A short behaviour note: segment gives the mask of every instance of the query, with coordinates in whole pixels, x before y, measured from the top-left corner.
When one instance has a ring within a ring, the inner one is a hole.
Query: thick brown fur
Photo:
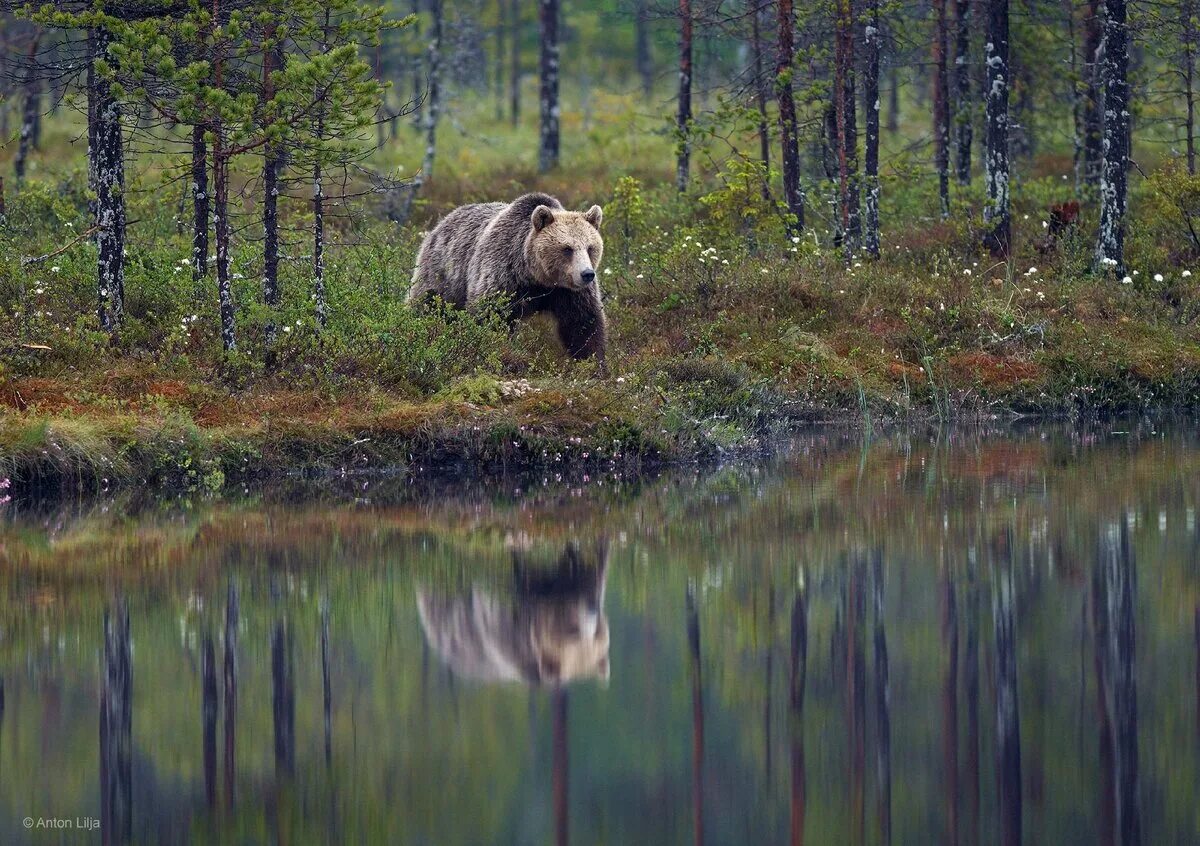
[[[599,231],[603,213],[598,205],[585,212],[566,211],[558,200],[546,194],[530,193],[508,203],[484,203],[461,206],[442,219],[421,245],[408,301],[413,304],[436,296],[457,307],[473,307],[499,294],[508,297],[511,322],[546,312],[556,320],[560,340],[573,358],[595,357],[603,364],[606,350],[606,321],[599,286],[598,271],[603,252],[603,240]]]

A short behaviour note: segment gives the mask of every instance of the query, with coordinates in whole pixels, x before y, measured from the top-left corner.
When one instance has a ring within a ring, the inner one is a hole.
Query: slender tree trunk
[[[933,106],[935,154],[935,166],[938,182],[941,219],[948,219],[950,215],[949,171],[950,118],[947,56],[948,30],[946,0],[933,0],[934,24],[932,51],[933,64],[932,93]]]
[[[1069,60],[1073,129],[1073,165],[1076,196],[1081,196],[1083,188],[1084,144],[1086,129],[1084,118],[1084,91],[1080,74],[1079,52],[1076,42],[1076,25],[1074,0],[1062,0],[1063,13],[1066,24],[1070,55]]]
[[[31,41],[26,59],[27,64],[22,85],[24,96],[18,147],[13,163],[15,180],[19,187],[24,179],[29,152],[35,147],[35,136],[40,108],[40,82],[37,76],[37,53],[41,37],[39,32]]]
[[[635,63],[640,80],[643,99],[649,100],[653,91],[654,76],[653,57],[651,51],[649,33],[649,25],[646,4],[646,0],[635,0]]]
[[[214,124],[213,161],[214,207],[214,224],[216,247],[216,269],[221,331],[223,346],[226,351],[236,350],[235,309],[231,285],[230,258],[230,247],[231,233],[228,204],[229,182],[229,154],[225,148],[224,127],[218,119]]]
[[[1009,101],[1009,0],[987,0],[988,16],[985,41],[987,74],[985,180],[988,200],[983,217],[990,228],[985,240],[992,251],[1008,256],[1011,245],[1011,229],[1009,187],[1008,111]]]
[[[97,280],[99,322],[104,331],[115,332],[120,325],[123,314],[124,275],[123,265],[126,219],[124,192],[124,145],[119,105],[113,96],[109,82],[94,70],[94,62],[106,54],[111,35],[102,27],[91,30],[88,82],[89,142],[89,172],[95,197],[95,224],[97,228],[98,265]]]
[[[793,86],[794,65],[794,34],[795,20],[792,0],[779,0],[777,5],[778,17],[778,44],[775,80],[775,94],[778,101],[784,202],[791,219],[788,224],[788,235],[794,239],[800,237],[804,227],[805,219],[804,194],[801,186],[797,120]]]
[[[790,622],[789,681],[790,756],[789,827],[789,843],[793,846],[803,846],[806,815],[806,774],[803,729],[803,712],[807,674],[807,652],[808,640],[807,599],[804,588],[800,588],[794,597]]]
[[[942,699],[943,771],[946,799],[946,829],[944,842],[955,846],[959,843],[958,820],[958,807],[959,793],[958,770],[958,618],[956,590],[952,574],[947,569],[943,581],[942,620],[941,639],[947,649]]]
[[[192,260],[193,281],[200,284],[207,276],[209,241],[210,198],[208,191],[208,167],[207,144],[205,137],[206,127],[203,123],[199,123],[192,128],[192,153],[191,162],[192,170],[191,193],[193,213]]]
[[[1106,15],[1104,24],[1102,73],[1103,89],[1103,110],[1102,167],[1100,189],[1101,216],[1095,251],[1096,264],[1102,269],[1109,267],[1120,273],[1124,268],[1124,242],[1127,199],[1127,172],[1129,156],[1129,88],[1127,77],[1129,60],[1126,15],[1126,0],[1105,0]]]
[[[678,105],[676,129],[678,135],[677,150],[677,169],[676,186],[679,193],[686,190],[690,175],[690,134],[692,115],[692,107],[691,103],[692,89],[693,22],[691,0],[680,0],[679,5],[680,33],[680,51]],[[786,1],[790,6],[790,0],[782,0],[781,8]]]
[[[1195,126],[1195,85],[1194,87],[1196,34],[1193,20],[1195,13],[1193,0],[1183,0],[1181,11],[1184,74],[1186,112],[1184,129],[1187,167],[1189,174],[1196,175]]]
[[[419,45],[419,26],[413,26],[414,38],[418,43],[418,47],[413,53],[411,58],[412,66],[412,100],[415,105],[413,112],[414,122],[414,128],[419,131],[424,127],[424,103],[426,92],[426,82],[422,65],[422,51]],[[418,17],[421,12],[422,0],[411,0],[411,14]]]
[[[279,257],[278,204],[279,188],[278,183],[281,166],[282,152],[277,144],[267,144],[264,148],[263,191],[262,223],[264,230],[264,248],[263,297],[270,314],[266,328],[267,344],[273,345],[276,333],[276,315],[280,301],[278,277]],[[263,54],[263,97],[264,105],[274,98],[275,92],[272,74],[283,67],[283,52],[281,46],[273,44]],[[274,40],[276,34],[273,26],[267,36],[269,40]]]
[[[894,134],[898,132],[899,128],[900,101],[899,94],[900,83],[898,69],[894,58],[889,63],[889,104],[886,128],[888,132]]]
[[[442,0],[430,0],[429,5],[431,13],[430,28],[428,34],[428,100],[425,111],[425,124],[426,144],[421,171],[421,182],[427,182],[432,179],[436,153],[436,132],[440,114],[442,46],[443,28],[443,7]]]
[[[325,245],[323,177],[319,161],[313,168],[313,208],[314,212],[313,229],[313,271],[314,285],[313,292],[315,317],[320,328],[325,328],[328,318],[328,307],[326,295],[324,249]]]
[[[510,107],[510,121],[515,128],[518,124],[520,115],[521,85],[521,37],[522,31],[520,15],[522,11],[518,0],[509,0],[509,14],[511,30],[509,47],[510,51],[509,91]]]
[[[955,0],[956,18],[955,67],[954,71],[956,98],[954,119],[956,124],[956,164],[957,180],[960,185],[967,186],[971,181],[971,151],[973,140],[973,113],[971,93],[970,53],[971,37],[971,0]]]
[[[770,176],[770,140],[767,113],[768,90],[763,63],[763,48],[761,36],[761,8],[758,0],[747,0],[747,11],[751,19],[751,34],[752,68],[757,108],[759,116],[758,123],[758,133],[760,144],[760,158],[763,164],[763,176],[762,195],[765,200],[770,198],[769,184]]]
[[[879,167],[880,104],[879,79],[881,40],[878,0],[868,0],[868,18],[865,30],[864,102],[865,122],[865,216],[864,247],[870,256],[877,258],[880,254],[879,209],[880,196]]]
[[[277,775],[287,776],[294,772],[295,762],[295,697],[294,664],[291,635],[285,620],[279,618],[273,627],[271,639],[272,671],[272,706],[275,762]]]
[[[835,39],[835,76],[834,89],[839,185],[839,216],[843,238],[842,243],[847,259],[857,251],[861,232],[859,201],[855,83],[854,76],[854,22],[852,0],[838,0]]]
[[[203,765],[206,803],[210,807],[215,807],[217,799],[216,754],[216,744],[218,701],[215,650],[214,640],[211,633],[205,633],[201,645],[202,719],[202,743]]]
[[[702,669],[700,632],[694,586],[689,581],[686,591],[686,627],[689,650],[689,662],[692,696],[692,784],[693,842],[698,846],[704,843],[704,818],[705,743]]]
[[[540,98],[539,171],[545,173],[558,167],[560,151],[559,57],[559,34],[560,0],[539,0],[539,16],[541,31],[540,80]]]
[[[494,110],[496,122],[504,119],[506,91],[504,81],[505,66],[507,61],[507,54],[505,41],[506,35],[506,28],[504,21],[505,0],[495,0],[496,6],[497,21],[494,31],[495,52],[494,57],[494,95]]]
[[[1088,196],[1094,196],[1098,190],[1100,180],[1102,153],[1102,126],[1100,76],[1100,58],[1102,23],[1099,0],[1088,0],[1084,25],[1083,71],[1085,79],[1084,118],[1084,182]]]

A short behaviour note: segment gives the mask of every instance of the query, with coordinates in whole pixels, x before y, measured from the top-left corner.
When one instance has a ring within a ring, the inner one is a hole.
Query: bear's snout
[[[581,279],[584,285],[590,285],[595,281],[596,275],[595,270],[589,268],[581,271]]]

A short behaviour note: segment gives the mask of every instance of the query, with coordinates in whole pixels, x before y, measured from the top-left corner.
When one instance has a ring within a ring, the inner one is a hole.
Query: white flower
[[[286,333],[290,333],[292,329],[292,327],[288,325],[286,325],[282,327],[284,332]]]
[[[610,268],[605,268],[605,274],[610,274],[612,273],[612,269]]]
[[[1032,275],[1038,272],[1037,268],[1035,267],[1030,267],[1026,274],[1027,275]]]
[[[1140,274],[1140,271],[1136,270],[1132,270],[1132,275],[1136,277]],[[1112,262],[1115,266],[1116,262],[1117,261],[1113,260]]]
[[[61,269],[60,266],[55,265],[50,268],[51,272],[56,274],[60,272]]]
[[[967,276],[971,276],[973,272],[969,269],[963,269],[963,274]]]
[[[1121,282],[1126,285],[1131,284],[1133,280],[1130,276],[1127,275],[1122,278]]]
[[[791,240],[793,244],[797,244],[800,243],[801,239],[799,236],[793,236]]]
[[[44,293],[44,288],[38,286],[35,290],[35,294],[39,294],[39,295]]]
[[[642,274],[637,274],[636,279],[640,280],[644,278],[644,275]]]
[[[761,274],[765,275],[769,273],[769,272],[768,268],[763,267],[765,268],[761,268]]]
[[[1182,278],[1188,278],[1192,276],[1192,272],[1189,270],[1183,270],[1181,274]]]
[[[1048,228],[1049,224],[1048,222],[1043,220],[1042,223],[1042,227],[1044,228]]]
[[[1156,273],[1153,278],[1155,282],[1159,282],[1160,283],[1164,281],[1164,276],[1160,273]]]

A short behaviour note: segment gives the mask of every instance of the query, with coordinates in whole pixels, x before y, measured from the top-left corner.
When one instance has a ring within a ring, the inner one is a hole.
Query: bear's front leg
[[[550,309],[556,319],[559,336],[567,352],[575,359],[596,358],[602,374],[606,372],[606,319],[598,292],[593,289],[581,292],[561,290]]]

